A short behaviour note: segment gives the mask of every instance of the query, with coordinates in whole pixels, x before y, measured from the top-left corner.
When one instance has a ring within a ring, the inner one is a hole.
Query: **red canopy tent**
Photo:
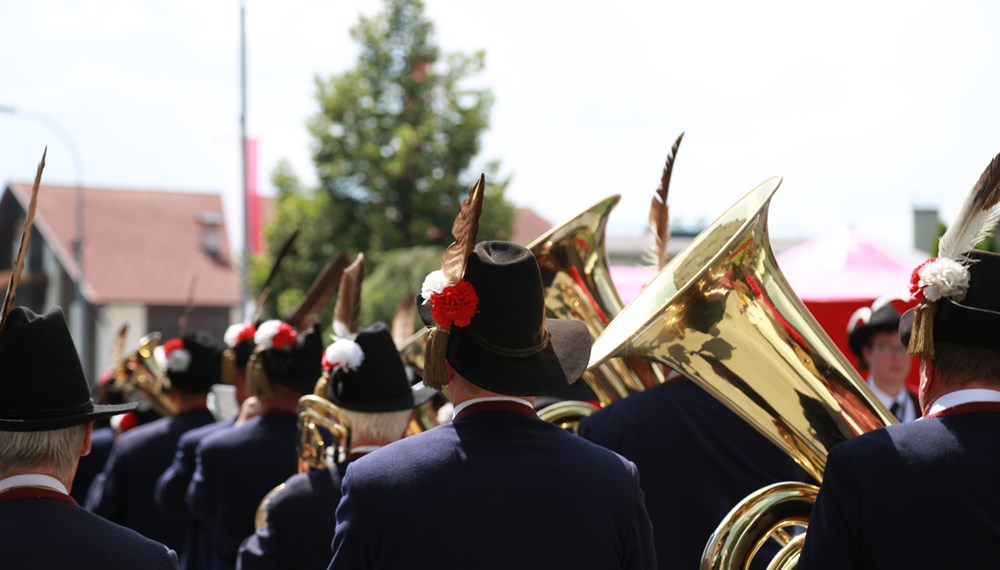
[[[847,345],[847,329],[849,319],[858,308],[871,305],[875,299],[889,295],[895,295],[908,300],[907,288],[912,270],[925,259],[918,254],[893,252],[875,242],[858,230],[851,228],[841,228],[828,234],[790,248],[777,255],[777,263],[792,289],[804,303],[834,342],[853,364],[857,365],[857,360]],[[656,273],[651,267],[611,266],[612,278],[624,302],[628,303]],[[908,383],[914,388],[917,384],[917,369],[915,361]]]

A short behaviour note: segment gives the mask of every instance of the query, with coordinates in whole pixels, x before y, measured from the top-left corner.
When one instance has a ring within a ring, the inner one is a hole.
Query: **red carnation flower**
[[[167,341],[163,344],[163,350],[165,355],[168,356],[175,350],[184,348],[183,341],[179,338],[174,338]]]
[[[435,293],[430,297],[431,312],[434,319],[439,326],[444,329],[450,329],[452,325],[464,327],[469,325],[473,316],[478,313],[478,304],[479,300],[474,288],[470,283],[464,280],[460,280],[454,285],[446,287],[439,293]]]
[[[924,294],[923,287],[919,285],[920,279],[919,273],[923,267],[932,262],[936,261],[937,258],[930,258],[922,263],[916,268],[912,272],[910,281],[909,290],[913,299],[919,302],[924,299]]]
[[[293,346],[296,342],[297,334],[294,328],[286,323],[282,322],[277,331],[272,338],[272,348],[277,349],[281,349]]]

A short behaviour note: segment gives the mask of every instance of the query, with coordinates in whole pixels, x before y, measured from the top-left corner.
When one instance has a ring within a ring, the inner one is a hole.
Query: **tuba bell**
[[[778,446],[819,482],[831,447],[847,438],[895,422],[791,289],[775,262],[767,234],[767,207],[781,180],[773,177],[752,190],[699,235],[688,248],[673,258],[629,305],[618,314],[593,345],[590,366],[595,368],[613,357],[647,359],[666,365],[696,382]],[[704,568],[721,566],[703,560]],[[718,551],[711,542],[706,553]],[[763,543],[768,536],[754,538]]]
[[[113,375],[115,385],[124,392],[135,394],[149,402],[158,413],[163,416],[176,415],[176,407],[169,394],[170,389],[162,370],[155,357],[155,352],[161,338],[160,332],[153,332],[140,339],[138,348],[126,357],[121,360],[114,370]]]

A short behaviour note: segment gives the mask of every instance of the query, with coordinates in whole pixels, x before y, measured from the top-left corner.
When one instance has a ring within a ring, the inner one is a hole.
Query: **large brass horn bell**
[[[870,430],[895,422],[791,289],[775,262],[767,234],[767,207],[781,180],[772,177],[743,197],[697,237],[688,248],[673,258],[631,303],[620,312],[593,344],[590,366],[597,367],[610,358],[644,358],[669,366],[696,382],[789,455],[817,481],[821,480],[828,452],[835,444]],[[727,535],[733,521],[726,521],[709,544],[702,568],[733,567],[719,562],[722,545],[719,532]],[[752,554],[756,547],[741,547],[741,551]],[[799,512],[792,517],[800,522],[804,518]],[[786,524],[777,520],[772,531]],[[764,536],[751,538],[758,543],[768,538]]]

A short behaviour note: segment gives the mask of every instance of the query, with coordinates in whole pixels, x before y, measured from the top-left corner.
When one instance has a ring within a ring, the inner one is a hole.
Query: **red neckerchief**
[[[0,501],[13,500],[31,498],[41,498],[57,500],[77,504],[75,500],[70,496],[54,490],[46,488],[25,486],[26,487],[15,487],[0,493]]]
[[[959,404],[929,415],[924,418],[934,418],[952,415],[977,412],[1000,412],[1000,402],[967,402],[969,403]]]
[[[528,405],[507,400],[489,401],[473,403],[460,411],[454,419],[456,420],[465,416],[471,413],[487,411],[501,411],[517,413],[530,416],[537,417],[536,412]]]

